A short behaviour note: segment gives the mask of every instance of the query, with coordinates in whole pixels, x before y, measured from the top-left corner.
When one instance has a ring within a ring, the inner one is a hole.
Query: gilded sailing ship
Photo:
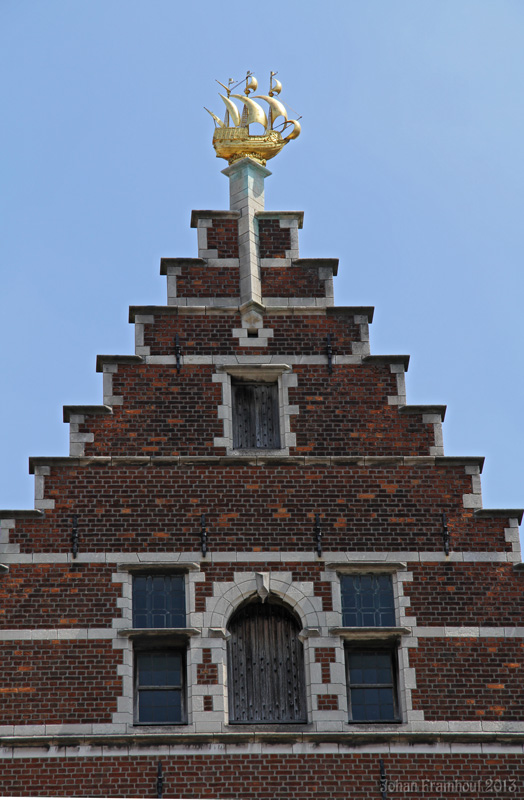
[[[289,119],[285,105],[274,95],[279,95],[282,88],[281,83],[273,77],[277,74],[270,72],[270,86],[268,95],[248,95],[258,89],[258,80],[248,71],[244,94],[232,94],[231,79],[228,87],[217,81],[227,91],[227,96],[219,94],[226,107],[224,121],[206,108],[215,121],[215,129],[213,137],[213,143],[217,156],[226,159],[229,164],[248,156],[264,166],[267,160],[276,156],[289,141],[299,136],[301,128],[297,120]],[[260,134],[250,134],[249,126],[255,123],[262,125],[265,131]],[[264,100],[269,106],[267,115],[262,106],[254,100]],[[291,132],[284,138],[281,133],[293,124]],[[232,99],[240,101],[243,106],[241,112]],[[275,123],[280,117],[284,118],[276,126]]]

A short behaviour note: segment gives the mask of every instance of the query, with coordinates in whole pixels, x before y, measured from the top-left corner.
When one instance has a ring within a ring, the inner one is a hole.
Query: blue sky
[[[27,472],[27,456],[68,454],[68,426],[62,423],[62,404],[100,404],[102,395],[101,376],[94,371],[96,353],[133,353],[133,328],[127,321],[129,304],[165,304],[165,279],[159,276],[160,256],[196,256],[196,233],[188,226],[191,208],[228,208],[228,185],[211,145],[213,123],[202,107],[220,110],[215,80],[239,79],[251,68],[265,92],[269,70],[278,70],[284,97],[302,116],[302,135],[269,165],[274,175],[266,180],[266,208],[305,210],[301,256],[341,258],[335,292],[337,305],[375,305],[371,342],[373,353],[411,353],[407,384],[409,403],[447,403],[444,437],[446,455],[484,455],[483,491],[485,508],[524,506],[522,471],[524,374],[522,345],[524,150],[524,3],[515,0],[284,0],[279,4],[161,0],[2,0],[0,7],[0,150],[3,162],[0,231],[2,390],[0,394],[0,508],[33,507],[33,480]]]

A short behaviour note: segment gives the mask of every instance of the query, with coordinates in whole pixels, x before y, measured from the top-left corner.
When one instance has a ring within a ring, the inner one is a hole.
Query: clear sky
[[[522,318],[524,234],[524,2],[518,0],[283,0],[279,3],[148,0],[0,0],[1,159],[3,163],[0,232],[1,307],[0,508],[33,508],[33,480],[27,469],[27,456],[68,454],[68,426],[62,423],[62,404],[101,404],[102,380],[95,370],[96,353],[134,353],[133,328],[127,321],[129,304],[165,304],[166,290],[158,269],[161,256],[196,256],[196,232],[188,226],[191,208],[228,208],[228,185],[211,145],[213,124],[203,105],[220,114],[217,80],[241,79],[250,68],[265,92],[270,69],[278,70],[285,100],[302,115],[303,134],[269,165],[274,175],[266,180],[266,209],[306,211],[300,249],[302,257],[340,257],[336,304],[376,306],[371,333],[372,353],[409,353],[408,402],[448,404],[444,435],[446,455],[486,455],[483,481],[484,507],[523,507],[524,386]]]

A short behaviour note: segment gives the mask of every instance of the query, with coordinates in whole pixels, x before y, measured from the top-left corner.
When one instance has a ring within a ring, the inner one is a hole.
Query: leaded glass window
[[[135,576],[133,583],[133,628],[181,628],[186,626],[185,601],[185,584],[183,575],[147,575],[142,576]]]
[[[371,574],[341,575],[342,617],[342,625],[346,627],[389,627],[396,626],[392,580],[390,575]]]
[[[136,695],[137,699],[136,720],[138,724],[179,724],[183,722],[185,714],[183,677],[185,671],[182,652],[174,650],[156,650],[150,651],[136,652]]]
[[[396,695],[394,661],[395,651],[390,650],[348,650],[346,654],[347,674],[349,693],[349,720],[355,722],[393,722],[398,721],[398,715]]]

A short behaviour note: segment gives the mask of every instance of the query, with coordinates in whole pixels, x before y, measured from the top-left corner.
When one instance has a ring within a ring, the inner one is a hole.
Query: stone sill
[[[117,629],[118,635],[124,637],[132,639],[137,638],[154,638],[176,637],[186,639],[201,634],[201,629],[197,628],[164,628],[158,629],[148,628],[144,629],[134,628],[128,629]]]
[[[385,641],[394,640],[406,635],[412,635],[412,629],[405,627],[335,627],[328,630],[331,636],[339,636],[344,640],[357,641]]]
[[[524,732],[448,732],[410,731],[399,729],[388,731],[381,730],[381,725],[370,725],[368,730],[356,730],[353,723],[353,730],[332,733],[295,731],[253,731],[198,734],[177,732],[168,729],[164,733],[90,734],[65,734],[0,736],[0,747],[18,747],[59,746],[78,747],[88,745],[98,747],[106,745],[118,746],[123,745],[147,747],[172,744],[184,746],[209,744],[278,743],[291,745],[300,743],[329,744],[338,744],[347,746],[394,745],[400,743],[422,744],[447,742],[469,744],[481,744],[490,743],[523,745],[524,741]]]
[[[230,464],[233,460],[251,462],[255,459],[257,464],[274,463],[279,458],[288,465],[315,466],[335,466],[352,465],[362,467],[388,467],[394,465],[409,467],[425,467],[483,465],[485,457],[433,456],[404,456],[400,455],[384,456],[347,455],[343,456],[313,456],[287,455],[286,449],[278,450],[271,455],[258,448],[251,454],[246,456],[246,451],[238,451],[239,455],[219,456],[87,456],[41,456],[29,458],[29,473],[33,474],[36,466],[65,467],[84,467],[97,465],[110,465],[116,467],[120,465],[143,465],[150,464],[159,466],[185,464]],[[473,516],[483,518],[500,517],[521,519],[523,513],[522,509],[476,509]],[[0,519],[40,518],[45,515],[40,510],[0,510]]]
[[[174,572],[178,571],[182,572],[197,571],[201,570],[199,562],[187,562],[174,560],[171,562],[145,561],[118,564],[118,571],[139,572],[147,571],[148,572]]]
[[[380,573],[393,573],[397,571],[401,571],[407,569],[407,562],[379,561],[341,561],[339,562],[329,562],[325,563],[325,570],[333,570],[337,572],[346,574],[367,572]]]

